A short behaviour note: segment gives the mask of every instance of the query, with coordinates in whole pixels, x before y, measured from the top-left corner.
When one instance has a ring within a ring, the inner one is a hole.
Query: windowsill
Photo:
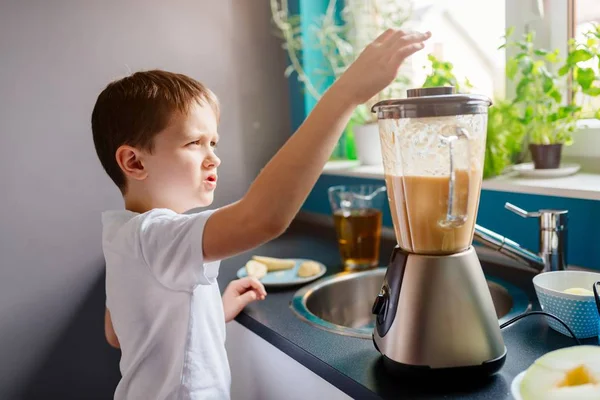
[[[577,123],[579,129],[596,129],[596,130],[600,129],[600,120],[594,119],[579,119]]]
[[[524,178],[514,174],[509,174],[482,181],[482,189],[487,190],[552,196],[592,200],[600,200],[600,173],[593,173],[584,171],[568,177],[545,179],[538,179]],[[356,161],[333,161],[328,163],[322,173],[328,175],[376,179],[384,179],[383,166],[360,166]]]
[[[539,179],[525,178],[511,174],[506,175],[486,180],[482,183],[482,188],[488,190],[542,195],[571,198],[593,200],[600,200],[600,174],[585,172],[580,172],[574,175],[560,178],[544,179]]]

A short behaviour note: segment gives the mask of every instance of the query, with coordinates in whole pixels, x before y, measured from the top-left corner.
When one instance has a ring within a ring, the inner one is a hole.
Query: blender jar
[[[471,246],[479,201],[485,152],[488,107],[492,104],[487,97],[478,95],[456,94],[453,87],[409,89],[407,98],[382,101],[373,106],[373,111],[377,112],[387,192],[398,245],[410,253],[441,255],[464,251]]]

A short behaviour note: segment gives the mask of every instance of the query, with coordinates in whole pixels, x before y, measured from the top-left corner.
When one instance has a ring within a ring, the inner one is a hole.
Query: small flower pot
[[[563,144],[547,144],[549,145],[541,144],[530,144],[529,147],[535,169],[555,169],[560,167],[561,155]]]
[[[377,123],[370,123],[365,125],[354,125],[353,130],[357,155],[361,165],[382,165],[383,163],[380,140],[379,137],[379,128]]]

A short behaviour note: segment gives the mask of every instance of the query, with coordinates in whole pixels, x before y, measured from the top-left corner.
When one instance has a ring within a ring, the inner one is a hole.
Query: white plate
[[[524,371],[520,373],[513,379],[511,386],[511,392],[515,400],[522,400],[522,397],[520,393],[520,385],[526,372],[527,371]]]
[[[260,280],[265,287],[286,287],[299,285],[311,282],[321,277],[326,273],[326,269],[325,265],[314,260],[292,258],[296,263],[294,267],[286,270],[269,272]],[[305,261],[315,261],[320,266],[320,270],[318,274],[305,278],[297,276],[297,272],[301,263]],[[242,278],[247,276],[245,265],[237,271],[237,277]]]
[[[533,178],[553,178],[564,177],[572,175],[576,173],[580,170],[581,166],[578,164],[569,163],[567,164],[561,164],[560,168],[552,169],[535,169],[533,163],[524,163],[522,164],[518,164],[513,166],[513,170],[519,173],[520,175]]]

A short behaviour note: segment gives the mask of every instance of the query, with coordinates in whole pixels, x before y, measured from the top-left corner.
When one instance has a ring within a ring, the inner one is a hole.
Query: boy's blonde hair
[[[100,93],[93,110],[91,119],[93,138],[96,151],[102,165],[109,176],[124,194],[126,190],[126,178],[116,160],[116,151],[122,145],[128,145],[151,152],[153,148],[153,137],[166,127],[172,115],[176,111],[187,114],[194,102],[208,104],[213,110],[218,121],[220,113],[218,100],[214,94],[201,83],[185,75],[159,70],[136,72],[136,73],[111,83]]]

